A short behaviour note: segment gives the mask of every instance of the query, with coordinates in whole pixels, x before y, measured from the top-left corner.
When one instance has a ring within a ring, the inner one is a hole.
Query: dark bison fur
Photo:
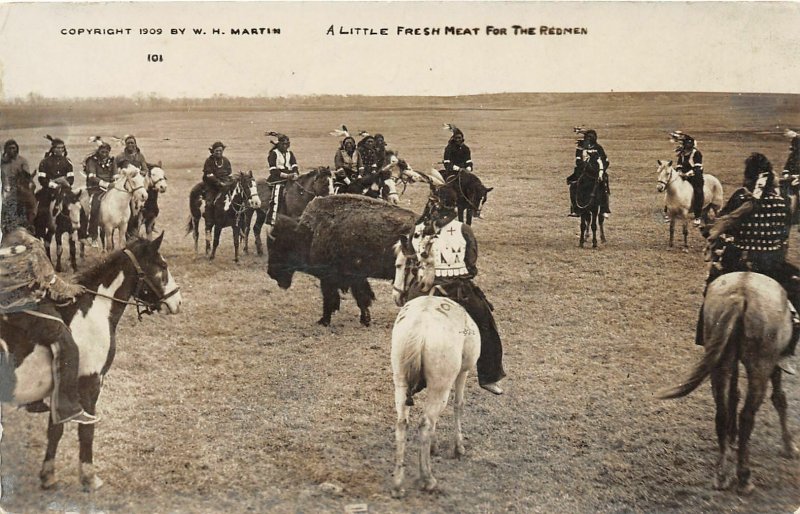
[[[268,273],[283,289],[290,288],[294,272],[300,271],[319,278],[323,301],[323,316],[318,322],[326,326],[330,324],[332,313],[340,308],[340,291],[350,289],[361,311],[360,322],[368,327],[371,322],[369,308],[375,297],[367,278],[390,279],[394,277],[394,246],[402,234],[409,234],[413,229],[417,215],[411,211],[359,195],[344,194],[315,198],[306,208],[298,221],[279,215],[268,243]]]

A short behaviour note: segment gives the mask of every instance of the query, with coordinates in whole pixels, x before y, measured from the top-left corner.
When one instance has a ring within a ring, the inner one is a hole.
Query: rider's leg
[[[100,191],[96,191],[91,197],[91,203],[89,220],[88,225],[88,235],[91,240],[93,246],[97,245],[98,234],[99,216],[101,195]]]
[[[484,388],[495,394],[502,394],[502,389],[496,384],[506,376],[502,363],[503,350],[501,341],[490,306],[483,293],[476,285],[470,283],[470,287],[465,289],[465,299],[453,298],[462,305],[478,326],[481,338],[481,351],[477,365],[479,384]]]
[[[576,208],[575,201],[576,203],[576,193],[577,183],[573,181],[569,184],[570,204],[570,211],[568,216],[573,217],[577,217]]]
[[[699,225],[704,201],[704,190],[703,192],[704,182],[702,176],[693,178],[691,183],[693,187],[692,209],[694,217],[694,221],[695,225]]]
[[[601,207],[601,211],[604,217],[608,218],[611,214],[610,207],[610,191],[608,174],[605,172],[603,183],[603,201]]]

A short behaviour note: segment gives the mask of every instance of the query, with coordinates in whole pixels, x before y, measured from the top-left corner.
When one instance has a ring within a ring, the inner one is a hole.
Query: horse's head
[[[135,214],[139,212],[147,199],[148,195],[145,183],[145,178],[140,172],[139,168],[129,163],[127,166],[119,170],[119,177],[114,185],[119,189],[126,191],[132,195],[131,204]]]
[[[70,190],[65,193],[62,198],[62,207],[61,212],[63,213],[69,218],[71,226],[73,230],[79,230],[81,221],[81,213],[85,212],[81,203],[83,190],[79,189],[78,191],[74,191]]]
[[[395,277],[393,283],[393,298],[397,306],[401,306],[405,303],[409,288],[416,281],[421,292],[428,293],[434,285],[435,273],[435,261],[432,249],[433,243],[436,236],[433,225],[429,223],[416,226],[413,236],[417,243],[412,243],[408,236],[402,235],[399,241],[394,245],[395,257]]]
[[[475,216],[481,219],[481,212],[484,206],[488,199],[488,195],[493,189],[493,187],[486,187],[481,184],[476,189],[476,202],[477,208],[475,211]]]
[[[255,179],[253,175],[252,170],[248,170],[248,172],[240,172],[237,181],[242,191],[242,198],[246,201],[248,208],[257,209],[261,207],[261,201],[259,196]]]
[[[147,176],[148,188],[159,192],[160,193],[166,193],[167,189],[167,180],[165,175],[165,171],[159,167],[152,167],[149,171]]]
[[[164,236],[164,232],[154,240],[138,239],[130,242],[124,252],[130,261],[139,280],[134,297],[145,306],[146,311],[159,311],[165,304],[170,314],[179,313],[182,302],[182,297],[180,290],[169,269],[166,260],[160,255],[160,249]]]
[[[667,161],[657,160],[658,165],[657,174],[658,172],[657,192],[663,192],[666,188],[668,184],[672,181],[674,174],[674,170],[672,167],[672,160]]]
[[[328,166],[321,166],[297,178],[298,183],[302,186],[304,190],[309,191],[315,196],[328,196],[334,194],[333,174]]]

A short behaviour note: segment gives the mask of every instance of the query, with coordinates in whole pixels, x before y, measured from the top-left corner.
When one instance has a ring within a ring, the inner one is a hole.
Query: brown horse
[[[279,210],[279,213],[294,219],[298,219],[307,205],[315,198],[333,194],[333,178],[329,167],[318,167],[307,172],[292,180],[287,180],[284,190],[284,208]],[[266,213],[271,201],[272,187],[266,180],[258,180],[257,185],[258,193],[261,200],[261,209],[248,209],[242,219],[241,232],[244,244],[243,253],[249,253],[248,242],[253,214],[257,215],[253,230],[257,253],[259,255],[263,255],[263,248],[261,238],[261,230],[266,218]]]
[[[772,382],[772,402],[778,413],[781,425],[784,457],[797,458],[800,454],[787,427],[787,400],[781,385],[782,372],[776,365],[791,338],[792,330],[791,316],[785,291],[776,281],[764,275],[748,272],[736,272],[723,275],[710,284],[703,307],[705,354],[685,382],[660,394],[661,398],[677,398],[692,393],[710,374],[716,409],[716,429],[719,447],[719,454],[714,485],[715,489],[724,489],[731,485],[733,478],[728,472],[726,461],[732,444],[738,436],[739,442],[736,475],[739,493],[748,494],[755,488],[750,480],[749,443],[757,411],[766,396],[768,381]],[[747,391],[744,405],[737,420],[739,362],[743,365],[747,374]]]

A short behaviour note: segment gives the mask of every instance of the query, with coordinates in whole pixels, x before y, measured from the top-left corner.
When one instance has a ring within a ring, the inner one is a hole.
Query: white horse
[[[666,161],[658,160],[658,176],[657,191],[665,193],[665,203],[669,220],[669,248],[673,247],[675,225],[676,219],[681,219],[683,223],[684,252],[688,252],[688,224],[693,194],[693,186],[672,167],[672,161]],[[712,175],[704,173],[704,189],[703,212],[705,219],[709,220],[709,211],[713,209],[715,217],[724,203],[722,185],[718,179]]]
[[[454,448],[456,458],[465,454],[461,422],[465,402],[464,391],[468,371],[476,366],[480,351],[480,335],[475,322],[459,304],[447,298],[435,296],[420,296],[406,303],[397,315],[392,334],[391,357],[397,416],[395,435],[396,449],[392,496],[403,496],[404,458],[410,407],[413,403],[413,395],[422,385],[428,389],[420,431],[420,476],[424,490],[434,490],[437,482],[431,471],[431,447],[438,419],[447,404],[451,390],[455,384],[455,435]],[[430,239],[423,243],[422,261],[417,269],[416,256],[405,236],[396,246],[396,270],[393,288],[395,301],[401,305],[417,270],[422,292],[430,290],[433,284],[433,254],[430,250]]]
[[[119,230],[119,248],[125,248],[125,238],[129,219],[133,215],[137,215],[147,199],[147,191],[145,187],[145,179],[138,168],[129,164],[128,166],[119,170],[119,176],[105,194],[101,200],[99,212],[99,226],[102,230],[103,246],[106,251],[114,250],[114,229]]]
[[[402,184],[426,181],[423,175],[415,171],[403,160],[399,158],[396,152],[392,151],[387,151],[387,164],[382,168],[381,172],[390,175],[384,181],[384,185],[386,189],[383,195],[388,202],[394,205],[398,204],[400,195],[397,190],[397,183],[402,181]]]

